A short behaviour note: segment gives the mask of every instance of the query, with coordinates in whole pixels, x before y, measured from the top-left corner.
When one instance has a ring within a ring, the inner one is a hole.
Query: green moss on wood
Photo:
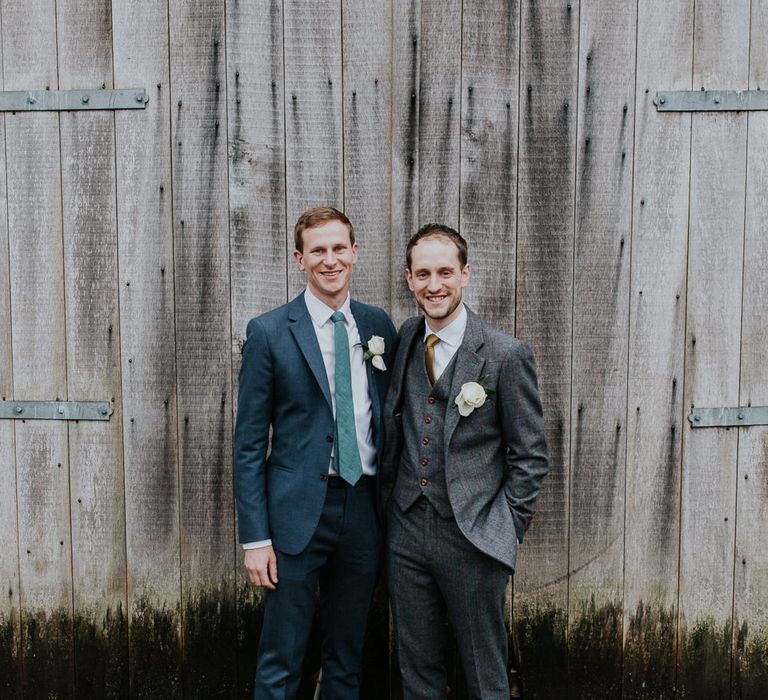
[[[684,698],[730,698],[730,681],[732,638],[732,626],[730,620],[724,624],[717,624],[713,618],[697,621],[690,629],[681,626],[679,646],[680,660],[679,683],[680,696]]]
[[[537,606],[515,603],[514,618],[518,647],[522,684],[526,698],[554,698],[566,696],[567,667],[567,644],[566,640],[567,618],[566,611],[551,605]]]
[[[14,612],[7,614],[0,615],[0,698],[6,698],[13,700],[20,697],[21,683],[19,648],[19,624],[18,617]]]
[[[597,607],[593,596],[588,602],[583,602],[575,607],[575,613],[570,621],[569,628],[568,656],[569,678],[569,698],[604,698],[613,700],[621,696],[622,688],[622,639],[623,611],[620,602],[613,602]]]
[[[37,611],[33,612],[22,612],[21,621],[21,650],[23,663],[22,694],[23,698],[45,698],[49,700],[74,697],[73,680],[73,621],[70,611],[55,610],[50,612]]]
[[[733,676],[733,697],[753,700],[762,700],[768,697],[768,623],[764,622],[760,625],[756,625],[751,629],[747,622],[743,622],[739,628],[734,651]]]
[[[676,678],[676,638],[677,616],[674,607],[666,609],[641,601],[629,619],[624,648],[624,688],[623,697],[627,699],[656,699],[673,697],[675,692]]]

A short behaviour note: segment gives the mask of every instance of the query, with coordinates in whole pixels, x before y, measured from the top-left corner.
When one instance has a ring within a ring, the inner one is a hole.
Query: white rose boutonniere
[[[487,399],[488,393],[481,383],[475,382],[469,382],[462,385],[461,390],[455,399],[455,403],[461,416],[465,417],[470,415],[475,409],[481,407]]]
[[[383,337],[375,335],[373,335],[365,345],[365,351],[363,357],[363,361],[371,360],[373,367],[380,371],[386,371],[386,366],[382,357],[385,351],[385,342]]]

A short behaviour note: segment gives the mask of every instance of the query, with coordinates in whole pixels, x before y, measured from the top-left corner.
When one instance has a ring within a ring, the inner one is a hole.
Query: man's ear
[[[467,286],[471,275],[471,268],[470,264],[466,264],[463,269],[461,275],[462,280],[461,281],[461,287],[463,288]]]
[[[408,284],[410,291],[414,291],[412,276],[411,272],[409,268],[405,268],[405,277]]]
[[[297,265],[300,271],[305,271],[303,263],[303,253],[297,250],[293,250],[293,255]]]

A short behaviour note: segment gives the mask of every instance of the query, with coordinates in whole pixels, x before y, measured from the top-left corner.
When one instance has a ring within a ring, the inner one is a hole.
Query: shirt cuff
[[[260,548],[268,546],[271,546],[273,540],[269,539],[264,540],[245,543],[241,545],[244,550]]]

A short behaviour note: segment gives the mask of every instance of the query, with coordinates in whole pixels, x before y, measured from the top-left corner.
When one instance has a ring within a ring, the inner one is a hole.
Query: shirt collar
[[[304,293],[305,304],[315,326],[319,328],[329,321],[335,310],[320,300],[310,291],[308,286]],[[349,293],[339,310],[344,314],[347,325],[351,319],[350,300]]]
[[[429,326],[428,322],[425,319],[425,328],[424,339],[431,334],[437,335],[440,341],[450,346],[459,346],[463,339],[467,323],[467,313],[466,308],[462,302],[460,312],[456,319],[439,331],[433,331]]]

